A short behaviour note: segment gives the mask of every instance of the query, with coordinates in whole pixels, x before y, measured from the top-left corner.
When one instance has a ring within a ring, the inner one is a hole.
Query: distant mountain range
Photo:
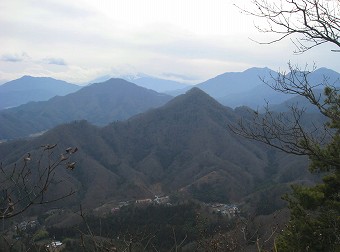
[[[0,156],[4,167],[22,162],[22,157],[29,151],[32,155],[32,160],[37,157],[37,149],[40,145],[58,143],[55,154],[62,153],[68,146],[77,146],[79,150],[74,157],[78,165],[71,173],[62,167],[56,171],[55,180],[62,179],[66,185],[56,183],[53,191],[66,190],[70,186],[78,189],[77,194],[67,202],[62,202],[63,206],[78,206],[81,201],[84,208],[92,208],[111,200],[121,200],[138,199],[176,192],[185,192],[202,201],[210,199],[219,202],[241,202],[249,195],[259,191],[274,194],[278,184],[288,189],[288,183],[298,180],[311,181],[311,176],[306,169],[307,163],[305,159],[288,155],[274,151],[261,144],[241,138],[230,131],[227,126],[236,123],[241,116],[247,121],[247,111],[240,109],[234,110],[223,106],[197,87],[171,100],[163,106],[135,116],[125,121],[112,123],[102,128],[96,127],[84,121],[79,121],[61,125],[36,138],[30,140],[9,142],[0,144]],[[107,85],[118,80],[110,80]],[[126,82],[119,79],[120,83]]]
[[[38,77],[24,76],[20,78],[12,81],[7,82],[0,86],[0,110],[3,109],[18,106],[26,103],[30,101],[42,101],[47,100],[57,95],[61,95],[60,96],[75,92],[81,88],[80,86],[51,78],[45,77]]]
[[[83,119],[97,125],[104,125],[116,120],[123,120],[151,108],[155,108],[163,105],[173,97],[156,92],[151,89],[162,90],[174,89],[185,86],[186,87],[169,93],[182,93],[194,86],[189,86],[176,82],[154,78],[146,75],[124,76],[138,84],[135,84],[120,79],[111,79],[105,82],[91,84],[82,88],[78,91],[64,96],[58,96],[43,102],[33,102],[9,109],[0,111],[0,139],[9,139],[24,137],[50,129],[59,124]],[[274,91],[262,82],[265,80],[271,83],[278,73],[266,68],[251,68],[243,72],[225,73],[195,86],[207,93],[222,104],[234,108],[240,106],[247,106],[253,109],[260,109],[268,102],[272,110],[284,111],[287,106],[293,102],[305,106],[310,106],[300,97],[295,97]],[[5,99],[0,99],[0,103],[11,100],[11,94],[22,97],[17,101],[36,100],[33,95],[38,95],[45,90],[56,93],[67,90],[79,89],[81,87],[49,78],[38,78],[26,76],[0,86],[0,95]],[[324,68],[320,68],[309,75],[309,82],[316,86],[328,77],[328,84],[340,86],[340,73]]]
[[[270,87],[263,83],[263,80],[273,84],[273,79],[280,74],[268,68],[258,68],[254,67],[241,72],[227,72],[203,82],[195,85],[190,85],[170,80],[162,79],[143,74],[131,75],[125,75],[120,77],[139,86],[159,92],[168,94],[172,96],[176,96],[184,93],[194,86],[199,88],[217,100],[222,104],[234,108],[238,106],[247,106],[256,109],[263,106],[267,103],[275,105],[282,103],[293,97],[273,91]],[[14,107],[32,101],[36,101],[47,100],[56,95],[62,96],[80,89],[81,87],[61,81],[55,80],[51,78],[42,78],[25,76],[21,78],[4,84],[0,86],[0,110],[9,107]],[[328,84],[333,85],[340,86],[340,74],[332,70],[325,68],[320,68],[310,74],[308,81],[313,84],[323,83],[326,77]],[[105,82],[111,77],[107,75],[96,78],[89,84]]]
[[[186,84],[171,80],[167,80],[148,76],[143,76],[145,77],[134,78],[136,79],[131,79],[131,82],[143,87],[154,90],[158,92],[162,92],[166,93],[173,90],[181,89],[191,87],[191,85]]]
[[[261,108],[267,104],[276,105],[284,102],[294,96],[274,91],[262,81],[265,81],[270,84],[274,84],[274,79],[279,76],[279,73],[267,68],[251,68],[242,72],[230,72],[222,74],[199,84],[194,85],[213,97],[222,104],[234,108],[240,106],[247,106],[253,109]],[[325,82],[331,85],[340,86],[340,74],[332,70],[325,68],[320,68],[309,74],[308,82],[314,86]],[[174,91],[166,92],[172,95],[176,95],[187,92],[188,88]],[[291,73],[287,73],[288,76]]]
[[[78,91],[64,96],[57,96],[47,101],[37,102],[32,102],[13,108],[0,111],[0,139],[11,139],[21,137],[26,137],[32,134],[50,129],[60,124],[77,120],[87,120],[92,123],[98,125],[105,125],[116,120],[122,120],[152,108],[161,106],[171,99],[171,96],[143,88],[121,79],[111,79],[105,82],[94,84],[84,87]]]
[[[136,84],[139,86],[149,89],[151,89],[157,92],[161,92],[165,93],[180,89],[186,88],[192,86],[190,85],[179,82],[171,80],[163,79],[154,77],[144,74],[138,73],[140,74],[132,75],[124,75],[117,77],[128,81]],[[103,82],[113,77],[109,76],[111,75],[107,75],[96,78],[89,83],[94,83]]]
[[[263,84],[261,78],[269,78],[271,75],[276,76],[279,74],[267,68],[251,68],[241,72],[236,72],[224,73],[197,85],[197,86],[208,94],[217,99],[219,99],[228,95],[232,95],[248,91],[258,86]]]

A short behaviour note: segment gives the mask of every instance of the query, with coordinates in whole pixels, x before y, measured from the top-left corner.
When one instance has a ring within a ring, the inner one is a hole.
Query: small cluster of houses
[[[111,209],[111,213],[115,213],[115,212],[119,211],[120,208],[126,206],[133,204],[140,205],[138,206],[144,205],[148,205],[152,204],[159,205],[172,205],[169,203],[170,199],[169,196],[157,196],[156,194],[154,199],[149,198],[141,199],[140,199],[133,201],[125,201],[119,202],[118,206]]]
[[[155,196],[154,200],[149,198],[145,199],[136,200],[135,203],[140,205],[147,204],[152,204],[163,205],[168,204],[170,200],[169,196],[162,196],[164,197]]]
[[[210,203],[212,204],[208,204],[208,206],[212,213],[218,213],[228,217],[230,219],[236,216],[241,212],[236,204],[230,204],[214,203]]]
[[[52,241],[50,244],[46,245],[46,248],[50,251],[55,251],[55,249],[63,245],[63,243],[59,241]]]

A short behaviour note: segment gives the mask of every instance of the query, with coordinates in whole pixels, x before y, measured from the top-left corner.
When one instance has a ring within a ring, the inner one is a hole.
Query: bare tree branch
[[[2,194],[0,198],[0,219],[6,219],[11,218],[22,213],[32,206],[45,204],[55,202],[70,196],[75,193],[74,189],[70,188],[70,191],[52,198],[47,197],[48,190],[52,183],[61,183],[61,180],[56,180],[56,169],[60,167],[68,168],[67,163],[73,153],[63,153],[56,158],[53,158],[53,151],[55,150],[56,144],[42,146],[42,150],[40,156],[27,153],[22,159],[22,165],[14,164],[13,167],[4,167],[2,162],[0,166],[0,178],[1,182],[0,187]],[[71,148],[74,150],[77,148]]]
[[[267,22],[265,27],[258,25],[254,25],[260,32],[277,34],[279,38],[264,42],[257,42],[261,44],[271,44],[282,40],[287,37],[296,35],[292,40],[296,47],[295,53],[302,53],[324,43],[330,43],[340,48],[340,0],[282,0],[278,1],[258,0],[252,0],[253,9],[245,9],[238,7],[244,13],[257,17],[266,19]]]

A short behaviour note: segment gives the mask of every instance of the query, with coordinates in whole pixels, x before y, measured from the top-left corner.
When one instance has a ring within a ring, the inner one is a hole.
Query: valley
[[[57,164],[51,172],[48,188],[42,195],[47,200],[62,197],[57,201],[42,205],[37,197],[31,207],[5,223],[8,241],[17,238],[16,244],[25,243],[25,239],[33,236],[37,247],[51,246],[66,251],[77,251],[79,247],[79,235],[83,234],[89,249],[93,246],[118,246],[121,250],[128,246],[135,247],[137,252],[141,245],[149,249],[153,247],[169,249],[176,244],[164,238],[175,236],[189,252],[196,246],[208,246],[205,242],[216,238],[220,243],[231,244],[233,239],[237,240],[237,249],[254,249],[255,244],[251,237],[255,231],[262,241],[272,241],[261,245],[270,247],[275,236],[267,237],[267,233],[276,225],[283,226],[288,217],[286,203],[280,197],[290,191],[291,184],[311,185],[320,180],[320,176],[309,173],[307,158],[281,152],[261,143],[240,137],[231,130],[240,120],[251,125],[255,111],[245,106],[233,108],[225,106],[201,89],[199,85],[175,97],[144,88],[121,79],[111,79],[105,82],[93,84],[68,95],[55,97],[47,101],[32,102],[13,108],[0,111],[1,123],[0,134],[5,141],[0,144],[0,152],[3,174],[9,174],[13,167],[22,167],[25,177],[32,179],[32,184],[24,184],[24,188],[35,190],[42,188],[35,181],[51,163]],[[302,119],[306,129],[323,124],[324,118],[310,110]],[[26,199],[20,199],[20,190],[10,194],[18,210]],[[16,226],[22,226],[34,220],[34,227],[21,230],[21,234],[15,235]],[[240,228],[250,228],[244,241],[237,233]],[[127,243],[127,236],[133,240]]]

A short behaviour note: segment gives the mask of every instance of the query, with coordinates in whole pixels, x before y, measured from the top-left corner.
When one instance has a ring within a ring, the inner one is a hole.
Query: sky
[[[294,55],[294,44],[288,39],[269,45],[262,45],[254,41],[267,42],[275,36],[258,32],[253,24],[265,25],[264,21],[242,13],[234,4],[235,2],[242,8],[251,8],[249,0],[238,1],[230,0],[77,0],[2,0],[0,6],[0,82],[16,79],[24,75],[51,77],[78,84],[83,84],[102,76],[108,75],[114,77],[141,73],[161,78],[195,84],[225,72],[236,72],[243,71],[251,67],[268,67],[274,70],[286,70],[288,61],[302,66],[314,64],[318,67],[326,67],[340,72],[337,54],[331,52],[332,47],[326,44],[315,48],[301,55]]]

